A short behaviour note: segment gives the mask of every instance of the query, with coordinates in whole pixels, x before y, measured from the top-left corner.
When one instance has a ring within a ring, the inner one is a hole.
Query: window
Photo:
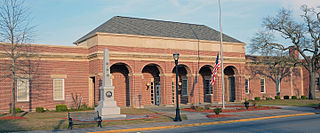
[[[53,99],[56,100],[64,100],[64,79],[53,79]]]
[[[17,79],[17,102],[22,102],[29,101],[29,80],[27,79]]]
[[[249,79],[245,79],[245,93],[248,94],[249,94]]]
[[[154,104],[154,82],[151,82],[151,103]]]
[[[279,83],[279,87],[275,89],[278,89],[276,90],[278,94],[279,92],[280,94],[281,83]]]
[[[204,83],[205,94],[213,94],[212,87],[210,84],[210,80],[205,80]]]
[[[182,96],[187,96],[188,94],[188,80],[186,79],[182,79]]]
[[[261,93],[265,93],[265,79],[260,79]]]

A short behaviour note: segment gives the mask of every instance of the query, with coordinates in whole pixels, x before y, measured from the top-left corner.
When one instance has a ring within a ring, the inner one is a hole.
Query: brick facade
[[[216,56],[219,51],[219,42],[215,41],[161,37],[135,35],[104,33],[96,33],[76,46],[40,45],[31,44],[31,47],[38,56],[30,59],[38,67],[33,67],[34,71],[30,79],[29,102],[17,102],[16,106],[24,110],[33,110],[37,107],[42,107],[50,109],[54,109],[56,104],[65,104],[71,108],[73,104],[72,95],[76,94],[82,97],[82,103],[93,106],[98,103],[100,96],[99,88],[102,84],[103,58],[103,49],[108,48],[110,52],[110,57],[112,80],[115,87],[115,100],[119,106],[124,106],[141,107],[154,104],[167,105],[174,104],[175,100],[175,65],[172,56],[174,52],[180,52],[179,65],[179,80],[183,85],[179,86],[180,90],[183,86],[187,86],[186,96],[180,96],[180,103],[184,104],[209,102],[210,103],[222,103],[222,92],[221,69],[224,71],[225,75],[224,79],[225,83],[225,101],[229,102],[238,102],[257,97],[274,97],[276,94],[274,82],[267,78],[265,78],[266,93],[260,93],[260,80],[261,76],[251,76],[250,71],[246,69],[245,44],[240,42],[224,42],[224,68],[219,69],[216,79],[216,84],[212,88],[212,94],[206,94],[205,86],[206,82],[210,79]],[[281,98],[285,95],[296,96],[307,95],[307,78],[305,69],[299,67],[291,69],[294,74],[287,77],[281,82]],[[8,111],[11,98],[11,79],[2,77],[10,72],[7,70],[0,70],[0,111]],[[53,101],[53,78],[64,78],[64,100],[58,101]],[[245,94],[245,78],[249,79],[250,93]],[[4,56],[0,56],[0,63],[10,62],[10,60]],[[8,44],[0,44],[0,47],[6,47]],[[0,50],[0,54],[5,52]]]

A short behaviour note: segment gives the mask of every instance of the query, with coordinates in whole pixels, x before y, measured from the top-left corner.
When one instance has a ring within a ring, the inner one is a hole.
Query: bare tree
[[[247,56],[247,59],[249,59],[248,66],[245,68],[248,69],[251,73],[253,75],[261,75],[266,77],[270,79],[274,82],[276,87],[275,89],[277,93],[277,95],[280,95],[280,86],[281,82],[284,78],[289,76],[291,72],[290,70],[293,66],[289,57],[279,55],[281,56]]]
[[[299,57],[291,56],[291,59],[294,60],[295,64],[304,66],[304,67],[309,73],[309,98],[314,99],[316,84],[316,78],[317,72],[320,67],[319,61],[320,55],[319,49],[320,41],[320,12],[315,10],[314,8],[310,8],[303,4],[300,9],[304,12],[301,16],[302,20],[295,20],[293,15],[291,11],[286,9],[281,9],[276,16],[264,18],[263,25],[266,31],[258,32],[252,40],[253,40],[249,47],[250,47],[252,51],[261,53],[265,55],[273,55],[270,51],[275,49],[278,50],[285,51],[289,50],[290,46],[293,47],[293,50],[297,50],[299,54],[303,59],[299,59]],[[279,36],[285,40],[283,41],[275,41],[273,32]],[[288,43],[285,42],[288,41]]]
[[[19,76],[18,74],[25,73],[29,73],[30,65],[30,61],[25,59],[34,56],[34,55],[29,44],[24,44],[29,41],[30,41],[32,33],[31,30],[34,28],[31,26],[29,26],[30,18],[29,20],[29,15],[24,7],[24,1],[20,0],[1,0],[0,3],[0,42],[7,42],[2,45],[2,52],[3,50],[2,56],[5,58],[9,58],[10,61],[3,63],[1,69],[6,69],[11,73],[5,76],[11,79],[12,97],[11,103],[12,115],[15,116],[16,88],[16,81]]]

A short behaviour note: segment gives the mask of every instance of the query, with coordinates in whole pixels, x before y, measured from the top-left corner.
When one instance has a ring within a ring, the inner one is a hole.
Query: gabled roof
[[[124,34],[138,35],[147,36],[151,36],[164,37],[175,38],[196,39],[203,40],[220,41],[219,32],[207,26],[203,25],[192,24],[176,22],[167,21],[150,19],[135,18],[129,17],[115,16],[106,22],[73,43],[77,44],[84,41],[97,32],[107,33]],[[235,42],[242,43],[242,42],[224,34],[223,37],[223,41],[228,42]]]

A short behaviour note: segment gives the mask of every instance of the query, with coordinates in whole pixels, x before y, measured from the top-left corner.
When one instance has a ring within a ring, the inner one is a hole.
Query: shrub
[[[15,112],[17,113],[21,113],[22,112],[21,108],[15,108]],[[11,113],[12,109],[10,108],[9,112]]]
[[[260,99],[260,97],[255,97],[254,99],[257,101],[261,100]]]
[[[302,98],[303,100],[308,98],[305,96],[301,96],[301,100]]]
[[[280,96],[275,96],[275,99],[280,99]]]
[[[44,108],[42,107],[36,107],[36,112],[40,113],[44,112]]]
[[[212,111],[214,111],[216,115],[220,115],[218,114],[222,112],[222,109],[220,108],[216,108]]]
[[[85,103],[83,104],[82,104],[80,108],[83,109],[88,109],[88,107],[86,103]]]
[[[263,106],[262,105],[258,105],[258,108],[262,108]]]
[[[200,107],[198,107],[194,110],[198,111],[202,111],[204,109]]]
[[[284,99],[289,99],[289,96],[285,95],[287,96],[284,96]]]
[[[67,111],[68,110],[66,105],[62,104],[63,105],[56,105],[56,111]]]
[[[209,105],[206,105],[204,106],[205,110],[209,110],[211,105],[207,104]]]
[[[291,100],[292,99],[297,99],[297,96],[292,96]]]
[[[272,98],[266,97],[266,100],[272,100]]]

